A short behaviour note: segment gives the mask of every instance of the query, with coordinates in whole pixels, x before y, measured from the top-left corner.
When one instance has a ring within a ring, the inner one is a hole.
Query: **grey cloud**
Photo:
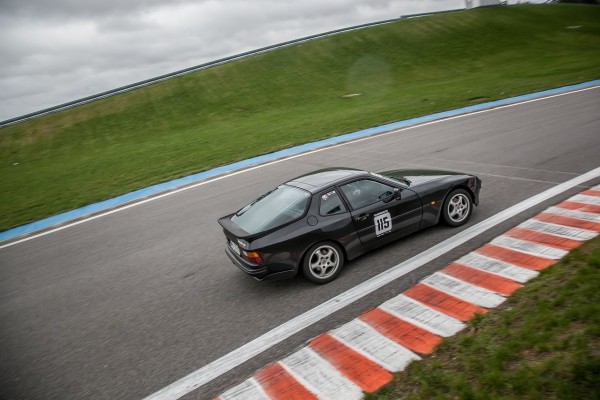
[[[104,0],[100,1],[92,0],[29,0],[25,1],[19,0],[3,0],[1,6],[4,15],[19,16],[29,17],[34,16],[48,18],[55,18],[68,19],[85,17],[92,18],[101,18],[105,16],[116,15],[125,15],[135,13],[141,11],[167,3],[175,6],[181,3],[188,3],[192,1],[188,0],[171,0],[167,2],[160,0]]]

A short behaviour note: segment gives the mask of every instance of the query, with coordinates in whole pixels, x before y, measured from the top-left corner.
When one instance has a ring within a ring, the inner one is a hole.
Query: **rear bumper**
[[[286,279],[294,277],[296,274],[296,270],[272,271],[268,265],[264,266],[257,266],[247,263],[242,260],[226,245],[225,248],[225,252],[232,262],[237,267],[247,274],[260,281],[265,280],[271,280]]]

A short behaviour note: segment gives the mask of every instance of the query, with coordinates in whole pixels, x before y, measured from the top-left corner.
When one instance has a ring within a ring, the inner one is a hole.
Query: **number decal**
[[[392,227],[392,221],[390,213],[386,210],[379,213],[375,214],[374,218],[374,222],[376,234],[377,238],[378,237],[391,231]]]

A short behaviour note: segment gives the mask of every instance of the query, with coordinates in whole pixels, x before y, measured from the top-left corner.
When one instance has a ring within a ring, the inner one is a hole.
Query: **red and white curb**
[[[401,294],[340,327],[312,339],[307,346],[285,358],[262,369],[250,378],[219,396],[218,400],[337,399],[341,400],[362,399],[365,392],[374,392],[391,381],[393,372],[401,371],[412,361],[431,353],[444,337],[451,336],[466,327],[465,323],[478,313],[486,313],[487,309],[496,307],[527,281],[537,276],[539,271],[550,266],[584,241],[594,238],[600,233],[600,184],[546,210],[426,278]]]

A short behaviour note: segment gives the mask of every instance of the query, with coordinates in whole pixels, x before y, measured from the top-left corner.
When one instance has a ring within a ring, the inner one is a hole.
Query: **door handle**
[[[363,221],[367,219],[369,215],[368,213],[363,213],[358,216],[354,218],[356,219],[354,220],[359,221]]]

